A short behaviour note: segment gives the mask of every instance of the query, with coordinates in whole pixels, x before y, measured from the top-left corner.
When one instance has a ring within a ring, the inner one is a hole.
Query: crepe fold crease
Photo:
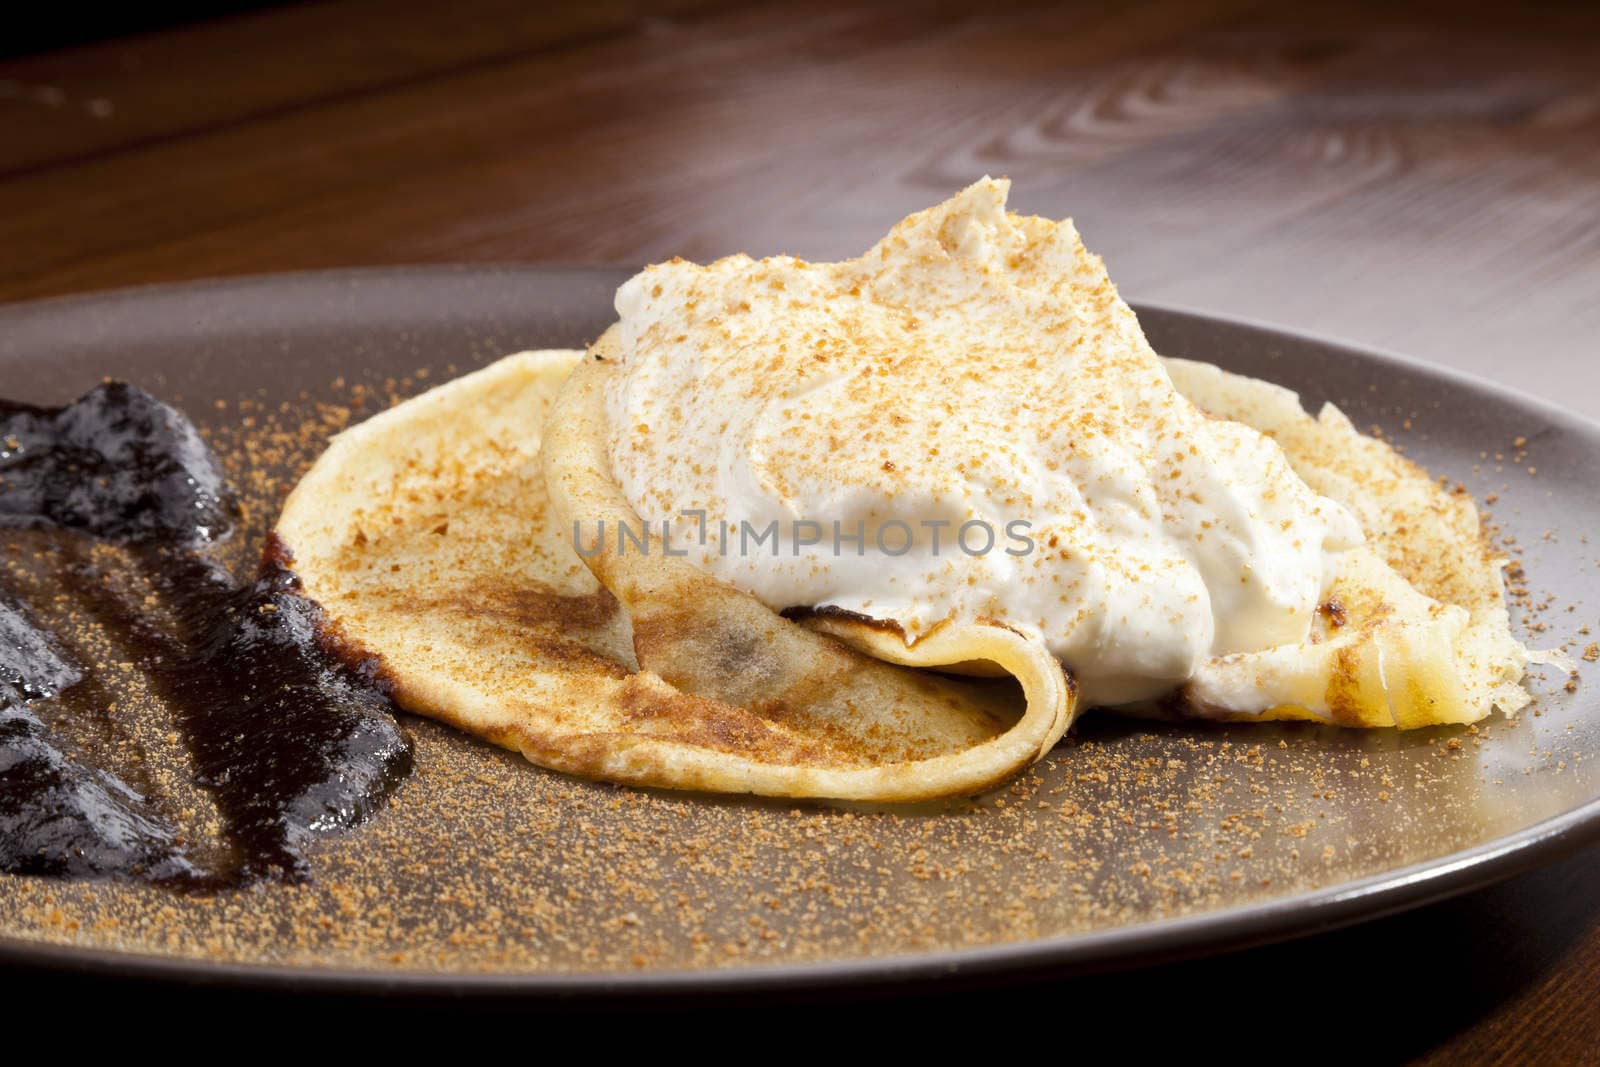
[[[1037,760],[1059,740],[1078,709],[1071,677],[1040,642],[997,623],[946,624],[912,644],[869,621],[824,615],[795,622],[676,557],[616,543],[618,526],[643,527],[611,479],[604,446],[605,337],[593,352],[547,351],[518,354],[410,400],[339,435],[290,496],[276,528],[310,597],[322,604],[342,641],[378,659],[395,701],[404,709],[450,723],[556,770],[636,785],[783,796],[896,802],[981,793]]]

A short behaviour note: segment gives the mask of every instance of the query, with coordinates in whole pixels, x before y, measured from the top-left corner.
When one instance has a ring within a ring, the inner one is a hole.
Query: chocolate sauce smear
[[[82,674],[51,637],[33,625],[19,607],[0,598],[0,871],[62,877],[101,877],[125,873],[161,880],[183,878],[195,872],[175,846],[173,829],[145,811],[145,799],[115,777],[76,761],[49,739],[45,725],[27,705],[50,699],[82,680]]]
[[[228,823],[244,877],[303,877],[309,874],[300,847],[319,834],[353,827],[365,820],[412,769],[412,752],[377,684],[372,664],[349,664],[332,655],[320,607],[298,593],[300,581],[286,566],[287,554],[271,539],[257,581],[240,589],[229,588],[226,573],[195,558],[170,561],[184,631],[172,653],[174,669],[156,675],[157,685],[188,723],[189,743],[198,780],[212,790]]]
[[[8,525],[57,526],[120,542],[160,539],[193,546],[221,538],[232,525],[233,510],[228,501],[219,464],[191,422],[178,411],[126,382],[105,382],[66,407],[50,409],[0,400],[0,522]]]
[[[0,708],[15,707],[36,700],[51,698],[81,680],[81,672],[52,638],[34,625],[18,605],[0,597]]]
[[[100,633],[137,669],[181,729],[193,778],[210,793],[223,824],[223,841],[185,844],[158,804],[74,749],[51,728],[51,711],[69,704],[105,716],[116,694],[84,656],[75,657],[0,590],[0,871],[77,878],[139,878],[210,890],[271,878],[299,880],[310,875],[302,847],[321,834],[353,827],[372,814],[412,768],[411,750],[369,665],[343,662],[315,604],[302,596],[281,545],[268,544],[257,579],[241,586],[209,550],[231,530],[237,513],[217,462],[193,425],[181,413],[133,386],[107,382],[66,408],[48,409],[0,401],[0,526],[46,531],[52,557],[78,561],[68,570],[72,593]],[[95,545],[117,545],[116,558],[149,592],[133,596],[85,551]]]

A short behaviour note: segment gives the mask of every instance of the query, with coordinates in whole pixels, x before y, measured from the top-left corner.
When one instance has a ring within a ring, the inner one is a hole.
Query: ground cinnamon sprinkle
[[[1453,851],[1522,825],[1556,798],[1594,793],[1594,768],[1571,748],[1576,703],[1558,693],[1541,696],[1542,717],[1496,718],[1471,728],[1357,735],[1317,726],[1179,726],[1091,716],[1044,762],[986,798],[893,810],[640,791],[566,778],[431,722],[403,716],[416,741],[418,771],[366,828],[315,847],[315,882],[214,897],[180,896],[149,886],[6,879],[0,898],[0,936],[212,960],[431,971],[629,971],[858,957],[1079,933],[1305,892]],[[336,430],[454,372],[438,368],[391,380],[345,381],[288,405],[229,398],[220,409],[192,403],[245,499],[241,559],[258,545],[284,493]],[[1517,610],[1536,614],[1543,603],[1519,562],[1511,576]],[[130,691],[118,708],[119,721],[138,721],[145,695]],[[150,749],[157,775],[178,773],[158,744]],[[24,555],[0,552],[0,566],[23,566]]]

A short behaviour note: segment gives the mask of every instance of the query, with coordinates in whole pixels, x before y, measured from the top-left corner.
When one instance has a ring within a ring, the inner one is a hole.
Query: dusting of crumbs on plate
[[[1378,873],[1475,844],[1487,835],[1520,827],[1559,799],[1526,784],[1540,773],[1589,773],[1549,744],[1527,715],[1466,728],[1358,734],[1312,725],[1228,727],[1151,724],[1091,715],[1047,760],[982,799],[895,809],[707,797],[623,788],[563,777],[428,721],[400,716],[416,743],[417,772],[366,829],[313,846],[311,886],[266,885],[229,896],[179,896],[145,885],[10,879],[0,900],[0,936],[208,960],[425,971],[630,971],[862,957],[1080,933],[1279,897]],[[325,395],[271,407],[247,400],[198,411],[244,500],[243,529],[234,544],[242,559],[255,551],[282,498],[333,432],[431,383],[423,370],[406,379],[336,383]],[[1513,600],[1525,616],[1549,612],[1519,570],[1512,575]],[[173,754],[151,746],[152,777],[171,774]],[[133,690],[118,717],[137,722],[144,695]]]

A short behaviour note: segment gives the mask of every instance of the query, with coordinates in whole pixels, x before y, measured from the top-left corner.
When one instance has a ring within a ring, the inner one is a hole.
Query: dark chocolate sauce
[[[218,463],[191,422],[182,413],[127,383],[105,382],[65,408],[41,408],[0,399],[0,524],[62,527],[117,541],[161,540],[186,546],[220,539],[232,525],[233,513]]]
[[[81,672],[51,636],[40,629],[25,615],[20,606],[0,597],[0,708],[17,706],[36,700],[51,698],[82,679]]]
[[[140,572],[154,598],[117,594],[95,562],[80,562],[73,576],[80,597],[102,633],[137,664],[182,728],[195,779],[211,793],[227,829],[215,862],[202,871],[156,806],[125,783],[55,743],[46,714],[60,695],[102,697],[93,669],[77,663],[17,605],[0,600],[0,871],[68,877],[134,877],[212,889],[267,878],[302,879],[309,873],[302,846],[320,834],[355,826],[371,815],[411,769],[411,750],[370,665],[342,660],[316,605],[301,595],[282,548],[269,543],[257,579],[241,587],[206,548],[230,529],[235,512],[214,457],[184,415],[131,386],[107,382],[67,408],[45,409],[0,401],[0,525],[55,530],[74,558],[84,537],[125,545],[128,566]]]
[[[49,699],[82,681],[82,674],[48,634],[36,627],[17,606],[0,599],[0,871],[62,877],[100,877],[128,873],[159,880],[181,878],[194,873],[175,845],[173,828],[147,811],[144,798],[116,778],[72,758],[49,739],[45,725],[28,704]]]
[[[244,877],[303,877],[308,873],[301,847],[314,836],[359,825],[412,770],[411,749],[377,683],[375,667],[369,662],[344,663],[316,604],[298,593],[300,583],[275,540],[270,540],[257,581],[240,589],[229,588],[225,574],[194,557],[173,561],[171,586],[183,626],[171,671],[154,674],[163,696],[185,719],[197,780],[212,791],[226,819]]]

